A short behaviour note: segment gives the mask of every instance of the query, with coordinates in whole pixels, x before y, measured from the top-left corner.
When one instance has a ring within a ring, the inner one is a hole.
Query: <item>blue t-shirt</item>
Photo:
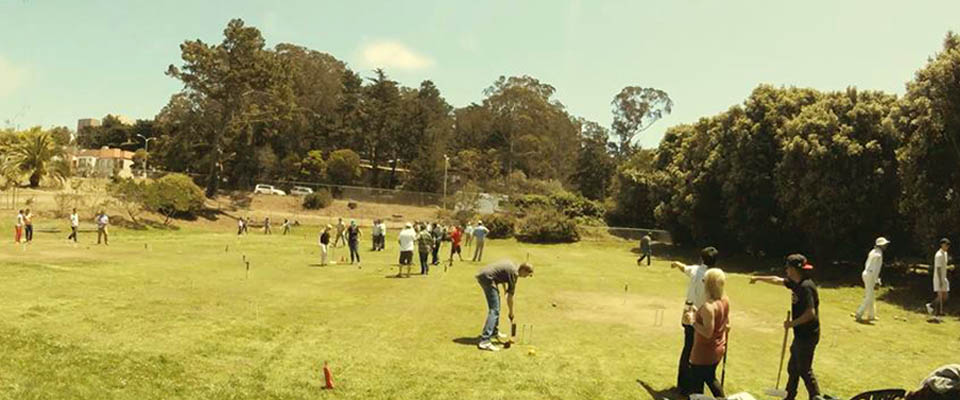
[[[485,236],[489,233],[489,229],[488,229],[484,226],[479,226],[474,228],[473,235],[477,239],[481,240],[485,239]]]

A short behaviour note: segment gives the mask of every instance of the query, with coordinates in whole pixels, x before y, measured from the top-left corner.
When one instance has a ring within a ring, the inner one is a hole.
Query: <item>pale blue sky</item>
[[[947,30],[960,30],[960,1],[718,1],[702,0],[608,1],[565,0],[541,1],[225,1],[158,1],[0,0],[0,125],[64,125],[74,128],[78,118],[116,113],[135,118],[152,118],[180,86],[162,73],[170,63],[179,64],[179,43],[188,38],[218,43],[227,20],[238,17],[261,29],[269,45],[287,41],[330,53],[366,75],[377,65],[384,65],[391,77],[410,87],[431,78],[451,104],[461,106],[482,100],[482,91],[501,75],[529,74],[557,87],[557,96],[573,114],[610,125],[610,99],[625,85],[653,86],[667,91],[675,101],[675,112],[645,133],[640,143],[654,147],[667,127],[719,112],[742,100],[760,83],[803,86],[827,90],[842,89],[850,85],[902,94],[904,83],[936,52]]]

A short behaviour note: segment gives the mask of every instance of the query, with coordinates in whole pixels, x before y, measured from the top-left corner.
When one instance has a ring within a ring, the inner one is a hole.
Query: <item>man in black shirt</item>
[[[518,266],[510,261],[502,261],[489,265],[478,272],[476,278],[484,293],[488,307],[488,313],[480,339],[478,348],[483,350],[496,351],[500,349],[491,343],[491,338],[506,339],[506,335],[501,335],[498,330],[500,311],[500,298],[497,285],[504,285],[507,296],[508,315],[512,322],[514,318],[514,296],[518,278],[527,277],[533,274],[532,264],[523,263]]]
[[[791,355],[788,365],[788,379],[786,387],[787,396],[784,400],[794,400],[797,394],[799,379],[803,378],[810,400],[815,399],[820,393],[817,381],[812,366],[815,350],[820,338],[819,307],[819,297],[816,285],[810,276],[813,271],[813,267],[802,254],[794,254],[787,257],[786,262],[786,269],[787,279],[775,276],[761,276],[751,278],[750,284],[760,281],[778,285],[783,285],[792,291],[792,312],[793,320],[784,322],[784,329],[794,328],[794,339],[791,346]]]

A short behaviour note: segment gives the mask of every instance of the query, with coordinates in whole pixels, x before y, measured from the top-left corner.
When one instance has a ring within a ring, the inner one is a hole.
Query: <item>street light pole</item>
[[[443,208],[446,209],[447,187],[447,177],[448,173],[449,157],[444,153],[444,167],[443,190]]]
[[[147,176],[148,163],[149,153],[149,141],[151,140],[155,140],[156,138],[154,137],[148,138],[144,136],[141,134],[137,134],[137,136],[144,140],[145,144],[145,151],[147,154],[144,160],[143,174],[145,179]]]

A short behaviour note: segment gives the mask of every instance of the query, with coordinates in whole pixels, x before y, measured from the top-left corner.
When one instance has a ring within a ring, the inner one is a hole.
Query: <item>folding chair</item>
[[[855,396],[850,400],[895,400],[904,399],[906,395],[906,391],[902,389],[888,389],[884,390],[880,390],[865,392]]]

